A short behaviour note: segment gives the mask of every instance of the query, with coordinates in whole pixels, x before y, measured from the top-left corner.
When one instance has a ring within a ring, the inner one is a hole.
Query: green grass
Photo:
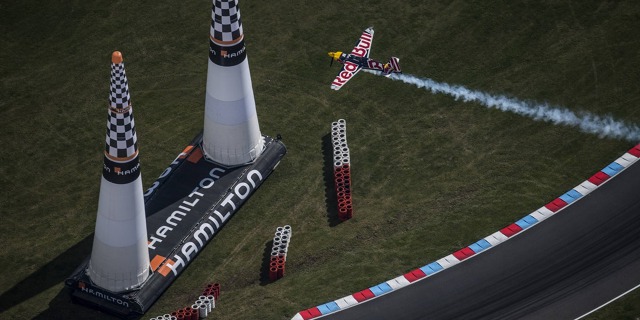
[[[147,314],[150,318],[190,304],[206,282],[220,282],[223,292],[215,314],[218,319],[288,319],[297,312],[365,288],[442,257],[506,226],[570,189],[629,149],[634,143],[608,139],[463,102],[369,74],[360,74],[337,94],[328,88],[339,67],[328,68],[327,50],[349,50],[362,29],[372,24],[377,30],[371,57],[385,59],[391,55],[400,56],[404,73],[518,98],[555,104],[639,123],[640,43],[640,6],[632,1],[570,3],[509,1],[367,1],[349,2],[286,1],[240,3],[261,130],[266,135],[282,134],[289,151],[278,169]],[[148,186],[202,127],[211,2],[26,0],[0,4],[0,127],[3,146],[0,153],[0,260],[0,291],[3,297],[1,318],[110,318],[97,312],[70,303],[61,283],[90,251],[97,204],[109,80],[109,57],[113,50],[123,51],[138,128],[144,184]],[[346,118],[353,166],[354,219],[331,228],[327,215],[322,140],[337,118]],[[293,235],[286,277],[270,285],[259,285],[263,251],[276,225],[292,224]],[[588,318],[593,319],[631,319],[640,316],[640,294],[637,290]]]

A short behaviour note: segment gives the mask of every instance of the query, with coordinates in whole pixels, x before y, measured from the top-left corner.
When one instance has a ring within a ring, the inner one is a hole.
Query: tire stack
[[[196,320],[200,319],[198,310],[195,310],[191,307],[186,307],[181,309],[180,309],[171,313],[170,317],[175,317],[176,320]]]
[[[200,296],[192,305],[175,311],[170,314],[167,314],[149,319],[152,320],[197,320],[207,318],[215,307],[215,302],[217,301],[220,294],[220,285],[217,283],[212,283],[207,285]]]
[[[346,134],[346,122],[343,118],[339,120],[331,124],[331,136],[333,148],[333,157],[334,181],[338,206],[338,217],[341,221],[345,221],[351,218],[353,214],[352,207],[350,165],[350,157]]]
[[[285,265],[290,241],[292,234],[292,230],[290,225],[286,225],[282,227],[277,227],[274,235],[272,248],[270,257],[269,272],[269,280],[274,281],[283,277],[285,273]]]
[[[205,318],[210,314],[215,306],[215,300],[214,295],[201,295],[195,302],[191,307],[192,310],[196,310],[200,319]]]
[[[218,283],[209,283],[205,288],[202,293],[202,296],[208,296],[213,295],[213,296],[216,302],[219,298],[220,294],[220,284]]]

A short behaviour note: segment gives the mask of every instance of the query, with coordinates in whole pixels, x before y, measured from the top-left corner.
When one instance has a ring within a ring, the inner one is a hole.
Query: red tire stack
[[[290,240],[292,235],[292,231],[291,226],[287,225],[281,227],[277,227],[274,235],[272,249],[270,257],[269,272],[269,280],[274,281],[283,277],[285,273],[285,269],[286,259],[288,251]]]
[[[346,122],[343,118],[331,124],[331,136],[333,148],[333,157],[334,181],[338,205],[338,216],[341,221],[349,220],[353,216],[351,191],[350,158],[349,150],[346,137]]]
[[[202,293],[202,296],[209,297],[207,296],[213,295],[215,301],[218,301],[220,294],[220,284],[218,283],[209,283],[205,288]]]
[[[181,320],[199,320],[199,314],[197,310],[195,310],[191,307],[186,307],[181,309],[180,309],[171,314],[172,315],[176,314],[175,315],[176,319]]]

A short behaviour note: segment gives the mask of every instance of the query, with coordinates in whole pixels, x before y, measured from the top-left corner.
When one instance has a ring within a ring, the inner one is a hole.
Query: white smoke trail
[[[556,124],[579,128],[583,132],[609,138],[622,139],[635,143],[640,142],[640,128],[636,125],[617,120],[610,116],[601,116],[583,111],[576,113],[566,108],[547,104],[540,104],[530,101],[522,101],[502,95],[493,95],[479,91],[469,89],[462,86],[438,82],[427,78],[419,78],[415,76],[406,74],[392,74],[389,78],[423,88],[435,94],[440,93],[450,95],[455,99],[467,102],[477,102],[489,108],[493,108],[503,111],[507,111],[526,116],[538,121],[544,121]],[[370,72],[380,75],[380,72]]]

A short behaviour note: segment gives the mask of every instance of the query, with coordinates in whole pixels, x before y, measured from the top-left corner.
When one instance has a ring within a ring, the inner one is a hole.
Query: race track
[[[499,245],[468,260],[418,282],[339,312],[328,315],[326,319],[575,319],[595,309],[640,284],[640,194],[640,165],[634,164],[597,189],[543,222]]]

